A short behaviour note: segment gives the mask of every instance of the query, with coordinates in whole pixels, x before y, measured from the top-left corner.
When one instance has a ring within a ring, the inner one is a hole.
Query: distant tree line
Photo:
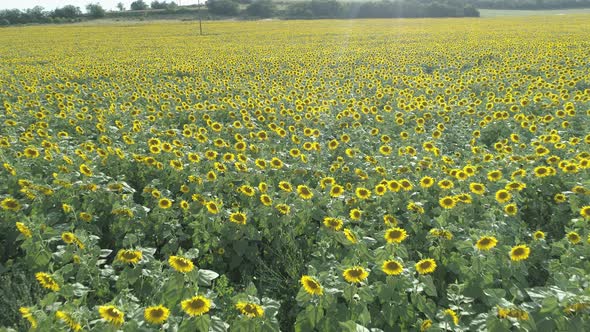
[[[521,9],[525,10],[548,9],[586,8],[590,8],[590,0],[469,0],[467,1],[477,8],[494,9]]]
[[[406,18],[429,17],[479,17],[479,12],[471,5],[467,4],[463,1],[449,0],[390,0],[347,2],[336,0],[309,0],[286,2],[284,9],[278,10],[275,2],[268,0],[239,0],[243,4],[247,4],[246,9],[241,13],[238,0],[208,0],[207,4],[208,12],[213,15],[232,16],[242,15],[248,17],[256,17],[260,18],[271,17],[279,17],[289,19],[351,18]]]

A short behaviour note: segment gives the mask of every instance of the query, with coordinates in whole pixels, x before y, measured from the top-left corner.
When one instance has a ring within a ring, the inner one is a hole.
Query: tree
[[[287,6],[286,11],[287,16],[291,18],[312,18],[313,14],[311,8],[311,3],[309,2],[292,2]]]
[[[124,11],[125,9],[125,7],[123,3],[121,2],[120,1],[117,5],[118,10],[120,11]]]
[[[257,0],[250,4],[246,9],[247,14],[251,16],[265,18],[271,17],[275,14],[276,10],[276,6],[272,0]]]
[[[156,1],[152,1],[150,6],[152,10],[153,9],[166,9],[167,7],[167,3],[164,1],[160,2]]]
[[[86,6],[86,9],[89,16],[93,18],[101,18],[105,16],[106,12],[103,7],[96,3],[94,4],[91,3]]]
[[[311,10],[314,16],[319,18],[326,17],[336,17],[340,16],[342,9],[342,4],[336,0],[311,0]]]
[[[144,10],[148,9],[148,5],[142,0],[137,0],[133,2],[132,2],[130,6],[131,10]]]
[[[72,5],[67,5],[61,8],[57,8],[49,15],[56,18],[58,17],[65,18],[74,18],[78,17],[82,15],[80,8]]]
[[[206,4],[208,9],[210,13],[218,15],[231,16],[236,16],[239,12],[239,6],[237,2],[230,0],[209,0]]]

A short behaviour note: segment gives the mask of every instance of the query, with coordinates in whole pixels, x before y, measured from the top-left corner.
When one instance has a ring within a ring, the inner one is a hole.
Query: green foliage
[[[233,0],[211,0],[206,3],[208,9],[211,14],[226,16],[235,16],[239,14],[239,6],[237,2]]]
[[[90,17],[95,18],[101,18],[105,16],[106,12],[99,4],[88,4],[86,7],[87,12]]]
[[[276,12],[276,7],[275,3],[271,0],[257,0],[248,5],[246,9],[246,13],[250,16],[254,17],[267,18],[274,16]]]

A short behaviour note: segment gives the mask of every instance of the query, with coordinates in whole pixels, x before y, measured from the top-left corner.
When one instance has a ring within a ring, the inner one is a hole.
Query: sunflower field
[[[488,19],[206,22],[203,37],[193,22],[178,22],[2,28],[0,35],[0,326],[7,331],[583,331],[590,323],[590,29],[588,15]]]

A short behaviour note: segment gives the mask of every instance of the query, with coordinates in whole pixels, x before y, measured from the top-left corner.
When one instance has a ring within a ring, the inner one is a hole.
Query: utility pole
[[[199,21],[199,25],[200,35],[203,35],[202,26],[202,22],[201,7],[200,0],[198,2],[198,9]]]

